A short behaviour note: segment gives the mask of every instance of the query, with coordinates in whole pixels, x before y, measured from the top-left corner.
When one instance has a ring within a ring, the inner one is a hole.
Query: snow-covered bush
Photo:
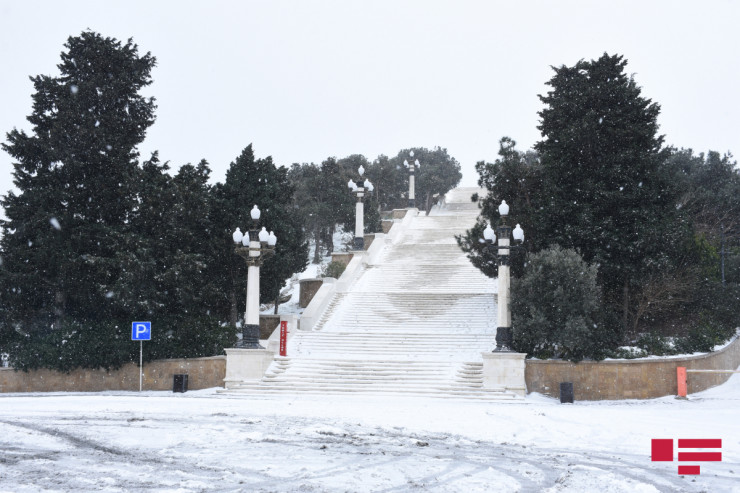
[[[340,262],[332,261],[322,267],[321,272],[321,277],[329,277],[337,279],[340,277],[346,268],[346,264]]]
[[[547,358],[554,357],[577,361],[586,358],[603,359],[606,349],[615,346],[615,333],[607,327],[602,317],[601,290],[597,283],[597,267],[586,263],[575,250],[554,246],[529,256],[523,277],[512,280],[511,293],[512,325],[515,349],[534,357]]]

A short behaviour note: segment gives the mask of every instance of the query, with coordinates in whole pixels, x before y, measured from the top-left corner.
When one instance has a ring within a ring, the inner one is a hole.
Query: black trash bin
[[[174,377],[173,388],[173,392],[179,392],[183,393],[187,391],[188,385],[188,374],[175,374]]]
[[[574,403],[574,398],[573,383],[571,382],[560,382],[560,403]]]

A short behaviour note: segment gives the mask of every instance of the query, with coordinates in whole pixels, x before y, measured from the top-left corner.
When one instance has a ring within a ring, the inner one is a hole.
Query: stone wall
[[[306,308],[323,284],[323,279],[315,278],[310,278],[308,279],[301,279],[299,282],[299,308]]]
[[[114,390],[139,391],[139,371],[138,364],[130,363],[115,371],[81,369],[66,373],[49,370],[39,370],[27,372],[17,371],[10,368],[0,368],[0,393],[15,392],[92,392]],[[188,374],[188,390],[194,390],[224,386],[226,356],[221,356],[203,358],[159,360],[143,364],[143,390],[173,390],[173,375],[178,374]]]
[[[677,394],[677,379],[676,368],[680,366],[690,369],[735,370],[740,366],[740,339],[737,339],[720,351],[699,356],[632,360],[611,360],[598,362],[586,361],[578,363],[550,360],[526,360],[525,378],[528,392],[536,392],[555,397],[559,397],[560,382],[573,382],[575,400],[594,400],[645,399]],[[688,393],[695,393],[726,382],[732,374],[688,373]]]
[[[350,252],[334,252],[331,254],[332,262],[340,263],[347,266],[354,256],[354,253]]]
[[[365,234],[364,235],[364,250],[368,250],[372,244],[375,238],[375,233],[367,233]]]
[[[260,322],[260,332],[259,339],[268,339],[275,329],[279,326],[280,320],[280,315],[263,315],[261,314],[259,318]]]

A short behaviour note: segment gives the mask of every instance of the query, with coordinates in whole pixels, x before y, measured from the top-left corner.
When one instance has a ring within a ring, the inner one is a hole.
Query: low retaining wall
[[[50,370],[16,371],[10,368],[0,368],[0,393],[15,392],[91,392],[115,390],[139,391],[139,371],[138,364],[130,363],[117,370],[109,371],[104,370],[80,369],[68,373],[64,373]],[[194,390],[224,386],[226,359],[225,355],[203,358],[158,360],[143,364],[143,390],[173,390],[173,375],[178,374],[188,374],[188,390]]]
[[[574,400],[600,400],[645,399],[677,394],[677,379],[676,368],[681,366],[690,369],[721,370],[736,370],[740,365],[740,339],[736,338],[731,344],[719,351],[699,356],[652,359],[620,360],[611,360],[598,362],[586,361],[578,363],[550,360],[526,360],[525,378],[528,392],[536,392],[555,397],[559,397],[560,382],[573,382]],[[699,392],[726,382],[732,374],[688,373],[688,393]]]
[[[260,315],[259,318],[260,324],[259,322],[260,330],[259,339],[268,339],[273,332],[279,326],[280,320],[280,315]]]

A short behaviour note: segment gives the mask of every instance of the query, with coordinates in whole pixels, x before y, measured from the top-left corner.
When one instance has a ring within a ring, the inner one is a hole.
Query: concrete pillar
[[[409,176],[409,207],[415,207],[415,177],[413,172],[413,168],[414,164],[411,162],[411,172]]]
[[[244,322],[242,333],[242,340],[238,346],[239,348],[254,349],[263,349],[259,342],[260,332],[259,307],[259,267],[251,264],[248,268],[247,291],[246,306]]]
[[[508,262],[500,262],[498,269],[498,312],[497,323],[498,327],[511,327],[511,316],[509,303],[510,297],[510,268]],[[498,246],[509,246],[509,238],[498,238]],[[505,252],[508,259],[508,249],[501,252]]]
[[[364,250],[364,206],[362,198],[363,194],[358,192],[358,199],[356,203],[356,222],[354,244],[354,249],[359,250]]]
[[[261,379],[274,358],[274,353],[265,349],[226,348],[226,374],[224,380],[225,388],[230,389],[245,381],[253,381]]]
[[[247,297],[245,317],[245,323],[248,325],[259,325],[259,274],[260,270],[258,266],[250,265],[248,268],[247,293]]]
[[[483,353],[483,388],[490,390],[499,390],[501,389],[516,393],[522,397],[526,395],[525,366],[525,360],[526,354],[522,353],[508,352],[494,352],[490,353]]]

